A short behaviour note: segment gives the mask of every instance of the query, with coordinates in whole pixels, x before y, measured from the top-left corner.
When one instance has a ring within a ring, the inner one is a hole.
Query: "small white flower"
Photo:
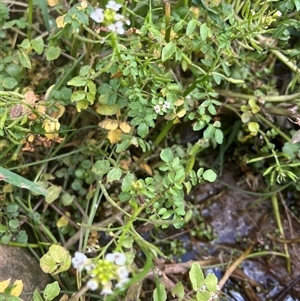
[[[114,253],[110,253],[106,255],[105,259],[110,262],[116,263],[118,265],[124,265],[126,262],[126,257],[124,253],[116,252]]]
[[[72,259],[72,263],[74,268],[79,270],[80,271],[82,270],[85,265],[88,261],[88,259],[86,255],[80,252],[75,252],[75,256]]]
[[[111,0],[110,0],[106,6],[107,9],[111,9],[115,11],[117,11],[123,6],[121,5],[116,3],[115,1]]]
[[[95,267],[95,265],[91,263],[92,264],[87,264],[84,266],[86,270],[86,271],[90,271],[94,269]]]
[[[120,279],[124,279],[128,278],[129,274],[129,273],[128,269],[124,266],[120,266],[122,267],[119,267],[116,271],[117,274]]]
[[[115,21],[121,21],[128,25],[130,25],[130,21],[128,19],[124,19],[126,18],[122,15],[117,13],[115,15]]]
[[[104,18],[104,13],[103,9],[100,8],[96,8],[98,9],[94,9],[96,10],[90,14],[90,16],[95,22],[99,23],[103,22]]]
[[[156,105],[155,104],[154,109],[157,114],[161,111],[161,109],[160,105]]]
[[[166,109],[170,109],[170,102],[165,101],[163,105],[163,109],[166,110]]]
[[[123,28],[123,24],[124,25],[122,21],[118,21],[116,22],[112,24],[111,24],[107,27],[110,31],[115,32],[119,34],[123,34],[125,33],[125,29]]]
[[[111,281],[107,281],[109,282],[106,282],[103,286],[101,293],[101,295],[109,295],[113,294],[112,288],[111,290],[112,285]]]
[[[274,14],[274,17],[281,17],[282,15],[282,13],[281,12],[277,10]]]
[[[87,283],[87,287],[91,290],[96,290],[98,287],[98,282],[94,279],[90,279]]]
[[[115,287],[120,289],[124,289],[124,287],[130,280],[129,278],[125,278],[123,279],[116,284]]]

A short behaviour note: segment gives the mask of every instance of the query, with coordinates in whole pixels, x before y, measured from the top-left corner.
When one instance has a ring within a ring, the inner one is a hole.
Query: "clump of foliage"
[[[138,233],[136,226],[146,222],[162,230],[171,226],[179,229],[193,217],[193,206],[187,206],[185,198],[197,184],[215,181],[229,149],[235,149],[235,156],[263,176],[270,192],[287,187],[300,191],[299,102],[299,52],[296,38],[299,34],[299,15],[300,5],[298,1],[224,1],[180,0],[176,3],[149,1],[116,2],[112,1],[52,1],[35,3],[30,0],[25,4],[4,2],[0,4],[1,43],[0,82],[0,139],[2,179],[10,184],[2,184],[5,200],[12,199],[16,207],[13,212],[4,207],[2,220],[10,220],[7,225],[1,225],[2,243],[10,243],[10,233],[19,232],[18,211],[21,207],[28,223],[34,230],[43,229],[37,235],[42,242],[67,244],[69,240],[77,244],[78,223],[84,231],[78,245],[72,245],[72,253],[76,250],[95,252],[98,259],[103,261],[107,252],[126,253],[127,264],[133,264],[140,251],[145,258],[144,266],[132,268],[133,279],[131,283],[139,283],[151,270],[154,257],[173,258]],[[191,279],[196,300],[209,300],[217,290],[214,278],[206,283],[204,275],[197,283],[195,274]],[[110,235],[109,243],[99,246],[89,239],[93,229]],[[202,160],[200,154],[206,156],[209,152],[218,154],[217,169]],[[153,294],[154,300],[167,300],[165,288],[158,285]],[[193,138],[186,141],[178,134],[185,125]],[[8,169],[30,178],[31,182],[20,179]],[[37,194],[45,194],[44,209]],[[31,190],[31,194],[17,187],[11,188],[11,184]],[[101,218],[107,221],[97,226],[92,225]],[[24,242],[23,236],[17,239],[20,244]],[[178,293],[183,298],[181,288]]]

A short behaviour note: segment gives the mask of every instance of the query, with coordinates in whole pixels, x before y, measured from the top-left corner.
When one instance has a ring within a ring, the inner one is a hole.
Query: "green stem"
[[[39,243],[35,244],[29,243],[24,244],[15,242],[11,242],[7,245],[15,247],[28,248],[28,247],[33,248],[39,248],[43,245],[44,246],[50,246],[53,244],[51,243]],[[0,245],[2,245],[1,242]]]
[[[261,101],[272,102],[281,102],[290,101],[296,99],[300,97],[300,92],[294,94],[288,95],[268,95],[258,96],[240,93],[234,92],[227,90],[220,89],[216,89],[216,92],[223,96],[227,97],[238,98],[247,100],[252,99],[260,99]]]
[[[102,199],[103,192],[100,193],[101,189],[101,186],[99,181],[97,181],[97,185],[90,208],[89,218],[88,219],[87,223],[89,227],[87,227],[85,232],[83,244],[81,249],[84,250],[85,250],[87,245],[90,231],[90,228],[92,225],[100,203],[101,197]]]
[[[254,115],[259,119],[260,122],[262,122],[262,124],[266,124],[271,128],[272,128],[283,138],[288,142],[291,140],[291,137],[290,137],[283,132],[278,128],[275,128],[274,124],[270,121],[261,115],[259,114]]]
[[[120,61],[121,59],[120,50],[117,38],[117,34],[112,32],[110,35],[112,44],[112,49],[113,47],[114,52],[117,56]]]
[[[283,237],[284,239],[284,232],[280,216],[279,208],[278,199],[276,194],[273,194],[271,197],[274,215],[275,215],[275,219],[277,224],[277,227],[282,238]],[[288,251],[287,245],[288,244],[284,243],[284,248],[286,257],[286,261],[287,269],[288,273],[291,274],[291,262],[290,255]]]
[[[33,14],[33,0],[29,0],[28,3],[28,19],[27,36],[28,40],[30,41],[32,37],[32,30]]]
[[[170,41],[171,34],[170,17],[170,3],[166,2],[165,5],[165,37],[166,43],[169,43]],[[165,67],[167,70],[170,69],[170,60],[168,59],[165,63]]]
[[[280,60],[293,71],[299,75],[300,77],[300,70],[292,61],[279,51],[274,49],[272,49],[271,52]]]

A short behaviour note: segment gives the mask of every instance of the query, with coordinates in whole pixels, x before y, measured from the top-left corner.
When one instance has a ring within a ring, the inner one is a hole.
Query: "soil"
[[[300,192],[278,194],[281,203],[280,207],[281,219],[285,238],[280,237],[278,230],[270,197],[262,198],[262,194],[253,192],[253,186],[260,191],[268,189],[262,185],[257,185],[261,180],[250,175],[244,176],[237,165],[231,163],[224,167],[225,172],[216,182],[197,186],[191,193],[194,204],[199,211],[206,224],[212,227],[211,235],[215,238],[208,243],[204,240],[190,235],[189,239],[193,244],[193,254],[188,257],[198,260],[213,257],[225,263],[225,267],[212,268],[211,271],[221,278],[233,262],[248,248],[252,245],[250,256],[232,273],[222,290],[227,295],[224,300],[253,301],[259,300],[263,301],[267,300],[278,301],[287,300],[292,301],[300,300],[300,249],[299,245],[300,229],[300,224],[293,206],[300,200]],[[290,263],[282,256],[286,251],[290,257]]]

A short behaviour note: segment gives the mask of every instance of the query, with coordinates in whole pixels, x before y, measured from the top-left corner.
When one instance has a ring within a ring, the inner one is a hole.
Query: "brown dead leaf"
[[[132,162],[131,158],[127,158],[129,159],[124,159],[120,160],[120,168],[125,170],[129,170],[130,166],[131,166]]]
[[[63,16],[60,16],[56,18],[56,24],[58,28],[64,28],[66,24],[65,22],[64,24],[64,19],[65,15],[61,15]]]
[[[111,144],[114,144],[121,140],[122,132],[120,129],[115,129],[117,130],[112,130],[108,132],[107,138],[108,138]]]
[[[29,105],[33,106],[37,100],[37,98],[33,91],[28,91],[24,94],[25,100]]]
[[[178,118],[180,118],[184,116],[185,116],[186,112],[186,109],[182,108],[184,109],[182,109],[178,112],[176,114]]]
[[[129,123],[125,122],[120,122],[119,126],[123,133],[130,133],[131,129],[131,125],[130,127]]]
[[[118,121],[117,120],[109,119],[110,118],[106,119],[100,122],[99,125],[101,128],[111,131],[117,130],[117,129],[119,125]]]
[[[52,7],[58,4],[60,2],[57,0],[48,0],[48,5]]]
[[[139,167],[147,173],[147,174],[152,176],[153,174],[151,167],[146,163],[142,162],[143,163],[138,164]],[[134,161],[136,162],[140,159],[135,156],[133,156]]]

